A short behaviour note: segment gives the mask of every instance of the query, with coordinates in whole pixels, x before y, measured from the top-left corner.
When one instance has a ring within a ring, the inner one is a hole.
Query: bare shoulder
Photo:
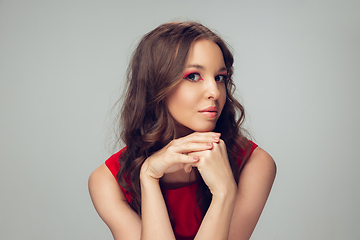
[[[247,168],[252,170],[253,171],[259,171],[259,174],[267,172],[269,175],[275,177],[276,173],[276,165],[271,155],[261,148],[257,146],[250,157],[244,167],[247,166]]]
[[[115,178],[105,164],[103,164],[92,173],[89,178],[88,185],[91,198],[95,208],[102,220],[108,225],[115,239],[125,238],[128,239],[137,239],[140,235],[141,224],[140,219],[136,212],[132,210],[127,201]]]
[[[116,180],[113,176],[110,171],[105,164],[103,164],[95,170],[90,176],[88,182],[89,192],[94,205],[101,218],[106,222],[105,220],[110,213],[110,207],[112,208],[119,204],[125,203],[126,199],[125,196],[118,185]]]
[[[105,164],[100,165],[95,171],[93,171],[89,178],[88,184],[90,193],[92,198],[92,196],[94,193],[96,196],[99,190],[102,193],[106,193],[106,191],[110,188],[119,188],[116,180],[109,170]]]
[[[266,151],[259,147],[257,147],[253,152],[249,159],[245,164],[240,177],[240,181],[242,181],[241,187],[246,188],[246,186],[252,188],[256,186],[253,185],[258,185],[254,189],[258,189],[260,194],[261,193],[268,195],[271,189],[273,182],[275,178],[277,169],[275,162],[271,156]]]

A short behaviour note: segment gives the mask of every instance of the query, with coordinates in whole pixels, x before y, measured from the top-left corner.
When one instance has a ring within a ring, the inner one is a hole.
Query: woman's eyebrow
[[[206,68],[204,66],[198,65],[196,64],[192,64],[194,65],[189,65],[186,67],[190,68],[194,68],[203,70]]]
[[[198,69],[205,70],[205,67],[201,65],[195,64],[190,64],[192,65],[188,65],[187,68],[194,68]],[[226,71],[227,71],[227,68],[225,67],[223,67],[219,69],[219,72]]]

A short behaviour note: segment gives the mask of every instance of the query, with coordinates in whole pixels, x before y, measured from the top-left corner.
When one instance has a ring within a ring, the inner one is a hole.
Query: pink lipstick
[[[210,118],[215,118],[217,115],[218,111],[218,107],[214,106],[209,106],[211,107],[208,107],[199,111],[202,114]]]

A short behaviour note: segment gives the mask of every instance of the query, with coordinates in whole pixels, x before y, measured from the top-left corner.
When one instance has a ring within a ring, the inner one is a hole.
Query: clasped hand
[[[196,167],[212,193],[222,192],[230,186],[237,186],[233,177],[228,158],[225,143],[220,138],[220,134],[212,132],[200,133],[201,132],[196,132],[189,135],[172,141],[167,145],[147,158],[142,166],[141,173],[154,179],[159,179],[165,174],[183,170],[186,172],[190,172],[193,167]]]

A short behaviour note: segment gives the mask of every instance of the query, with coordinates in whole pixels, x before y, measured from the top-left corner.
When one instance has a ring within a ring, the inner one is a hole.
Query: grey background
[[[111,239],[111,234],[94,210],[87,191],[87,179],[90,173],[113,153],[111,132],[114,113],[111,108],[119,96],[129,58],[140,37],[160,24],[174,20],[196,20],[217,31],[235,50],[235,75],[239,96],[247,111],[246,125],[257,143],[271,154],[277,162],[278,173],[272,193],[251,239],[295,240],[300,239],[358,239],[360,235],[359,178],[357,173],[360,168],[358,151],[360,144],[359,82],[360,78],[360,1],[287,1],[283,0],[233,1],[164,1],[160,2],[130,1],[76,1],[2,0],[0,4],[0,219],[0,239]]]

